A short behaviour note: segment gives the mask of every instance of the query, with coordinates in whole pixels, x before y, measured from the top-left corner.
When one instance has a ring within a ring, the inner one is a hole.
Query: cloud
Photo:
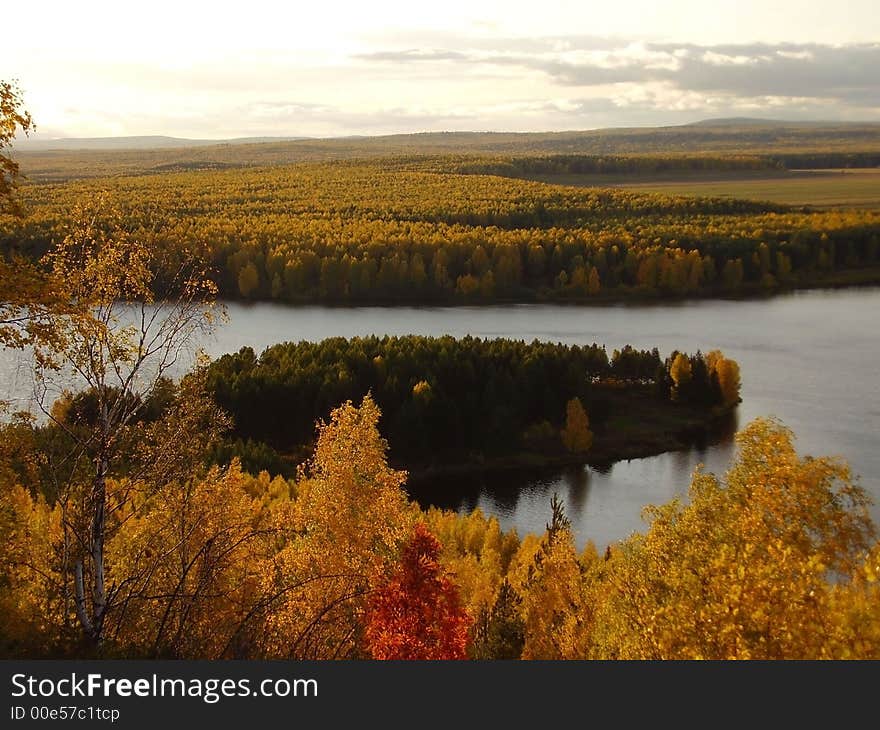
[[[60,51],[42,53],[21,76],[28,83],[28,104],[41,130],[64,131],[69,136],[144,134],[220,138],[269,135],[314,136],[460,130],[541,131],[685,123],[709,117],[740,116],[863,121],[880,119],[880,43],[727,43],[659,42],[644,37],[594,36],[580,34],[515,37],[474,32],[465,34],[442,30],[364,35],[347,47],[319,53],[292,47],[242,53],[231,49],[195,59],[168,57],[159,62],[134,58],[109,64],[87,57],[64,62]]]
[[[382,107],[370,110],[356,111],[335,105],[307,103],[295,100],[287,101],[261,101],[236,108],[231,112],[239,118],[246,135],[272,134],[284,129],[291,133],[325,136],[342,135],[354,130],[362,134],[388,134],[404,129],[426,129],[437,130],[470,125],[476,121],[477,113],[471,109],[437,109],[401,106]]]
[[[833,99],[846,103],[868,103],[872,106],[880,106],[880,43],[836,46],[812,44],[758,44],[704,48],[697,46],[656,46],[659,51],[686,50],[680,70],[671,79],[684,89],[723,91],[742,96],[768,95]]]
[[[386,51],[358,54],[354,55],[353,58],[362,60],[375,61],[404,62],[443,61],[468,61],[468,55],[457,51],[446,50],[420,49],[409,49],[400,51]]]
[[[496,39],[490,48],[473,42],[470,47],[418,49],[399,51],[381,51],[357,56],[358,61],[379,64],[428,64],[440,61],[476,67],[487,66],[512,68],[543,74],[559,85],[585,88],[621,84],[667,84],[683,93],[712,94],[744,101],[771,97],[777,99],[832,101],[850,107],[880,108],[880,43],[837,45],[768,43],[711,45],[655,43],[573,36],[530,40],[510,39],[503,45]]]

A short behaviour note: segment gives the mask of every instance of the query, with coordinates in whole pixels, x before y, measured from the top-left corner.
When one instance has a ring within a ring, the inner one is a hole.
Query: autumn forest
[[[696,470],[671,501],[644,508],[644,528],[610,544],[579,543],[561,499],[547,500],[544,532],[521,533],[480,508],[458,511],[417,503],[406,490],[410,481],[440,475],[451,491],[460,475],[550,467],[588,468],[703,446],[733,424],[754,374],[711,342],[668,349],[499,336],[384,334],[278,342],[259,353],[249,346],[210,358],[200,345],[224,327],[231,302],[277,302],[295,319],[302,306],[560,306],[591,308],[685,301],[737,303],[807,289],[880,283],[880,209],[859,205],[798,205],[765,200],[641,191],[639,180],[787,181],[795,169],[877,168],[878,130],[803,129],[739,150],[695,132],[690,149],[668,130],[593,152],[598,137],[524,137],[494,148],[489,137],[225,145],[173,152],[19,153],[14,144],[35,126],[18,84],[0,81],[0,345],[27,365],[29,400],[0,391],[0,655],[8,658],[352,659],[880,659],[880,544],[868,493],[843,458],[798,453],[793,432],[770,414],[740,425],[726,471]]]

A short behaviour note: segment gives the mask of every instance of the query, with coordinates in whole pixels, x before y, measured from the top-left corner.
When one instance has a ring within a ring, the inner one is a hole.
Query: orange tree
[[[389,580],[370,598],[366,634],[371,655],[376,659],[401,660],[463,659],[467,656],[468,631],[472,620],[459,603],[458,589],[449,577],[445,575],[439,561],[441,545],[423,523],[418,523],[404,548],[399,566]]]

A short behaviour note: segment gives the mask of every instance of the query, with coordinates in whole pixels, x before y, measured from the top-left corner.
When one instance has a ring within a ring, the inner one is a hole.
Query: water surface
[[[680,302],[651,305],[629,304],[589,308],[559,305],[512,305],[480,307],[289,307],[269,303],[228,305],[229,321],[205,347],[214,356],[249,346],[259,351],[280,341],[317,340],[332,336],[413,334],[494,337],[606,345],[609,351],[629,343],[637,348],[659,347],[662,357],[674,349],[689,351],[719,349],[740,362],[743,381],[743,401],[737,416],[741,427],[757,416],[776,416],[797,433],[799,451],[816,455],[840,455],[847,459],[875,501],[874,518],[880,522],[880,409],[878,320],[880,316],[880,288],[799,292],[761,300]],[[498,517],[504,528],[515,527],[522,533],[542,530],[549,517],[549,501],[555,491],[563,499],[580,545],[590,538],[600,547],[645,527],[639,514],[646,503],[661,503],[684,492],[698,463],[717,473],[726,469],[733,453],[732,441],[725,439],[706,448],[617,463],[605,470],[579,469],[465,479],[457,477],[418,488],[415,497],[464,511],[477,507]],[[11,353],[3,353],[0,363],[0,393],[28,395],[30,380],[27,371]]]

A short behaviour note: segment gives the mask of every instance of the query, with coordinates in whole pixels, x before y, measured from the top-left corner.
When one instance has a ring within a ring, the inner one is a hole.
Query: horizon
[[[705,119],[762,116],[790,121],[880,122],[880,51],[872,1],[852,0],[845,14],[829,15],[824,3],[781,0],[770,8],[756,0],[718,9],[693,0],[676,0],[659,7],[648,0],[633,0],[610,7],[593,7],[561,0],[548,0],[538,11],[522,3],[449,1],[442,9],[415,7],[398,0],[342,10],[332,7],[279,8],[264,0],[253,0],[244,14],[231,3],[218,2],[209,12],[167,1],[121,7],[106,0],[87,0],[76,5],[47,3],[38,26],[32,10],[16,5],[6,12],[9,27],[21,29],[4,44],[4,77],[17,79],[37,126],[36,139],[160,136],[206,140],[264,137],[327,138],[483,130],[532,133],[683,125]]]
[[[592,132],[622,132],[641,129],[648,130],[661,130],[703,126],[709,128],[734,127],[738,124],[760,126],[816,126],[820,128],[833,128],[837,126],[880,126],[880,119],[876,120],[790,119],[750,117],[719,117],[665,125],[648,124],[628,126],[614,126],[578,129],[542,130],[502,130],[484,129],[424,130],[370,134],[348,134],[324,136],[267,135],[236,137],[186,137],[174,134],[156,133],[83,137],[74,136],[50,137],[41,136],[38,131],[14,141],[11,147],[18,151],[46,151],[45,146],[53,143],[121,141],[130,140],[163,140],[186,143],[190,142],[206,146],[213,144],[244,144],[280,142],[319,142],[352,139],[374,139],[390,137],[445,135],[545,135],[588,134]]]

